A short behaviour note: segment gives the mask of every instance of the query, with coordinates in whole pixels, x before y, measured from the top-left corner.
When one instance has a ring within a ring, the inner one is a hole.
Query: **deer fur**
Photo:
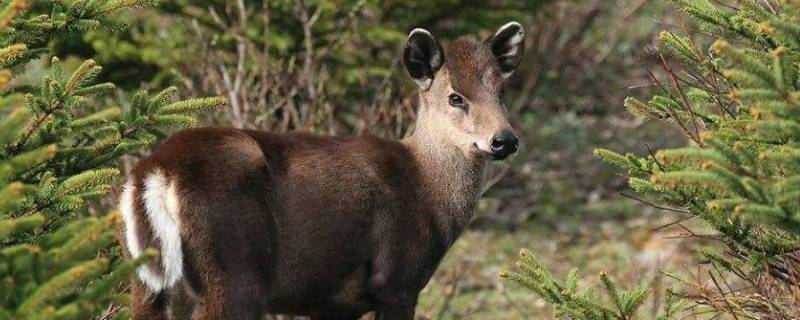
[[[201,128],[182,131],[165,140],[157,152],[139,162],[131,172],[119,199],[124,226],[120,236],[128,256],[138,258],[147,247],[160,252],[159,258],[138,268],[131,287],[133,319],[260,319],[265,314],[307,315],[315,319],[356,319],[373,310],[380,319],[413,320],[418,295],[437,268],[440,260],[471,220],[488,158],[503,159],[518,148],[501,100],[503,83],[521,61],[523,30],[519,24],[512,21],[483,42],[471,37],[460,37],[444,48],[427,30],[415,29],[410,33],[404,53],[405,68],[420,88],[418,117],[413,134],[400,142],[372,137],[326,137],[300,133],[277,134],[268,132],[227,128]]]

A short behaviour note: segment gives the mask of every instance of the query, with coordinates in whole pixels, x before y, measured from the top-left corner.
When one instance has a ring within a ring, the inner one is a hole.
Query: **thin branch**
[[[699,128],[697,120],[694,111],[693,111],[686,95],[678,81],[677,76],[674,72],[670,65],[668,64],[663,56],[659,54],[662,63],[661,64],[662,67],[667,73],[672,82],[673,85],[678,92],[681,99],[683,105],[691,117],[692,124],[694,128],[694,134],[697,139],[694,140],[702,147],[703,144],[699,137]]]
[[[627,198],[634,200],[661,210],[669,211],[687,214],[691,212],[690,211],[686,209],[669,207],[661,205],[642,199],[626,193],[620,191],[620,195]]]

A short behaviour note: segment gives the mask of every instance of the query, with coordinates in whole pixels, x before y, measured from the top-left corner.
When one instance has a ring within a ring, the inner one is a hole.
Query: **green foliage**
[[[291,61],[281,61],[285,58],[297,59],[304,57],[305,45],[302,10],[308,10],[308,16],[316,17],[309,30],[314,47],[332,46],[321,51],[335,53],[325,64],[331,71],[331,85],[336,84],[329,94],[347,97],[355,93],[364,94],[370,93],[363,86],[370,81],[379,81],[386,76],[403,77],[402,73],[392,71],[397,45],[402,43],[411,27],[424,26],[443,39],[481,30],[492,30],[512,19],[524,19],[549,1],[486,1],[470,0],[390,2],[373,0],[353,0],[341,1],[319,0],[301,2],[290,0],[271,1],[243,0],[246,23],[240,27],[247,29],[240,34],[230,28],[238,23],[223,13],[238,11],[238,2],[219,0],[165,0],[157,12],[162,18],[135,17],[137,32],[123,37],[114,36],[104,32],[90,32],[82,39],[96,51],[99,61],[117,63],[126,68],[136,68],[142,65],[151,65],[156,79],[169,79],[181,66],[196,65],[200,56],[187,56],[181,52],[201,52],[205,50],[235,50],[237,37],[243,36],[257,48],[265,48],[269,53],[270,63],[280,66]],[[213,41],[207,44],[197,41],[196,30],[213,35]],[[174,18],[174,25],[165,29],[161,20]],[[215,18],[209,12],[215,12],[223,16]],[[352,48],[349,43],[359,44]]]
[[[682,61],[689,72],[700,75],[698,82],[685,85],[672,85],[666,94],[655,97],[668,103],[637,103],[635,109],[648,114],[650,119],[663,120],[664,115],[696,143],[692,147],[659,151],[654,158],[661,165],[648,171],[651,183],[660,191],[665,202],[686,206],[692,214],[701,217],[717,230],[732,249],[749,254],[762,253],[774,257],[796,250],[800,244],[800,209],[794,201],[798,191],[794,186],[784,187],[787,181],[798,174],[795,155],[800,152],[797,141],[800,137],[798,75],[800,48],[791,30],[800,27],[796,20],[800,4],[786,0],[778,15],[768,8],[745,1],[736,10],[726,10],[704,1],[675,1],[682,9],[707,23],[706,27],[729,33],[738,45],[731,44],[731,40],[720,39],[711,46],[708,54],[704,54],[686,39],[669,32],[662,33],[661,40],[666,50]],[[686,87],[697,94],[685,96]],[[750,231],[742,235],[743,228]]]
[[[679,208],[700,219],[718,233],[714,236],[727,245],[727,252],[706,251],[701,256],[715,268],[710,277],[734,275],[756,287],[749,289],[759,292],[789,292],[782,298],[769,297],[749,298],[746,292],[718,285],[716,295],[705,292],[694,296],[698,304],[706,304],[713,311],[749,317],[786,318],[785,311],[796,307],[789,285],[795,281],[785,274],[795,274],[800,268],[790,256],[800,249],[800,165],[800,44],[798,36],[800,29],[800,2],[788,0],[779,2],[734,1],[733,7],[715,2],[673,0],[675,5],[698,20],[703,31],[719,36],[706,53],[693,43],[692,37],[662,31],[660,38],[666,57],[662,65],[665,75],[652,78],[664,90],[646,102],[633,98],[626,99],[625,107],[637,117],[675,127],[692,142],[689,147],[664,150],[642,157],[599,149],[594,154],[628,173],[630,187],[638,192],[653,194],[663,203]],[[522,273],[509,278],[531,288],[557,307],[557,312],[564,313],[574,309],[574,303],[555,293],[562,291],[534,260],[523,254],[520,261]],[[618,294],[612,281],[601,276],[602,283],[618,313],[611,318],[626,317],[625,312],[636,304],[624,304],[623,296],[636,301],[645,293],[636,290]],[[587,305],[570,316],[579,319],[605,319],[608,307]],[[759,277],[772,277],[784,282],[776,285],[781,290],[765,288]],[[757,314],[748,306],[770,303],[775,307]],[[687,291],[704,286],[684,281]],[[725,307],[714,303],[714,298],[726,301]]]
[[[579,288],[578,284],[580,281],[577,269],[572,269],[563,281],[558,280],[550,274],[540,260],[527,250],[521,250],[517,264],[518,272],[504,272],[499,276],[510,280],[528,288],[539,295],[547,302],[555,306],[555,316],[560,319],[565,318],[595,320],[623,320],[635,318],[637,310],[643,305],[651,290],[644,285],[627,290],[620,291],[616,284],[604,273],[600,274],[599,281],[607,301],[600,299],[593,288]],[[668,299],[664,319],[668,319],[674,314],[678,300]]]
[[[120,173],[116,163],[122,155],[140,150],[162,135],[159,129],[188,126],[195,122],[193,114],[216,107],[224,103],[219,97],[172,102],[175,88],[167,89],[151,97],[145,92],[140,92],[127,109],[109,104],[116,86],[110,83],[97,83],[103,69],[91,60],[84,61],[71,72],[56,58],[51,59],[50,70],[35,85],[11,81],[15,74],[22,74],[34,59],[48,54],[48,43],[59,34],[115,26],[107,24],[106,15],[126,8],[150,5],[153,1],[118,0],[104,1],[65,1],[33,2],[14,0],[0,2],[0,70],[0,158],[0,274],[0,319],[85,319],[100,312],[110,303],[124,300],[117,287],[136,266],[154,257],[153,251],[136,260],[122,261],[113,246],[119,215],[96,212],[90,205],[110,192],[112,180]]]
[[[328,0],[299,1],[291,0],[270,1],[250,0],[237,1],[209,0],[198,1],[168,0],[145,15],[123,15],[119,19],[135,26],[128,32],[118,35],[95,31],[72,41],[84,44],[76,48],[64,47],[63,51],[89,55],[105,65],[117,67],[121,72],[103,76],[126,89],[141,83],[184,85],[194,95],[220,94],[231,100],[229,113],[215,113],[210,122],[279,132],[295,130],[329,134],[369,133],[386,137],[402,137],[410,123],[415,86],[411,85],[399,59],[407,32],[418,25],[431,29],[440,40],[449,40],[458,35],[480,32],[478,37],[488,37],[491,31],[512,19],[527,20],[549,1],[525,0],[481,1],[474,0],[392,2],[369,0],[332,1]]]

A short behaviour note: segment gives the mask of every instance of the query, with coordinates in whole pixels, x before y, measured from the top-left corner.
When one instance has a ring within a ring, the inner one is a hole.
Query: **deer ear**
[[[410,32],[406,43],[403,55],[403,60],[407,71],[410,76],[423,90],[427,90],[431,85],[434,75],[444,63],[443,49],[437,40],[426,29],[417,28]]]
[[[490,47],[492,52],[498,61],[503,78],[508,78],[515,70],[521,62],[524,51],[524,28],[518,22],[512,21],[502,26],[490,37],[485,41]]]

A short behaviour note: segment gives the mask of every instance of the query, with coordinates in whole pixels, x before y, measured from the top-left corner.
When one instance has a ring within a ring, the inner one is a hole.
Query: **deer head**
[[[469,160],[490,157],[496,160],[504,159],[518,150],[518,139],[508,120],[503,100],[503,89],[505,81],[514,71],[521,61],[524,49],[524,30],[518,22],[511,22],[502,26],[491,36],[482,42],[472,37],[461,37],[450,43],[445,48],[425,29],[414,29],[409,33],[403,57],[407,72],[420,88],[420,105],[415,132],[419,139],[424,139],[431,145],[455,148],[463,153]]]

